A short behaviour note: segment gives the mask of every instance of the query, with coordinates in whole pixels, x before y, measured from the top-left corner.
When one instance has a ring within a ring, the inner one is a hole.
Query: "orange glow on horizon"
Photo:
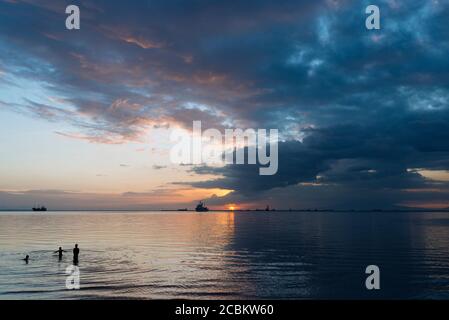
[[[185,198],[185,200],[190,200],[192,201],[198,199],[206,199],[215,196],[219,197],[223,197],[232,192],[232,190],[216,188],[208,189],[191,188],[193,189],[185,189],[178,191],[178,194]]]
[[[227,210],[228,210],[232,211],[237,210],[239,209],[237,205],[235,204],[227,204],[226,206]]]
[[[445,209],[449,208],[449,201],[424,202],[409,201],[402,203],[399,204],[405,207],[411,208],[428,209]]]

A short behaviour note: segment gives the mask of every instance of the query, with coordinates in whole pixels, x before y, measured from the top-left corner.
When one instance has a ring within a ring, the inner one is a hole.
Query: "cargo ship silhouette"
[[[39,207],[37,206],[38,207],[33,207],[32,210],[35,211],[47,211],[47,208],[44,206]]]
[[[208,212],[209,210],[201,200],[196,207],[195,210],[197,212]]]

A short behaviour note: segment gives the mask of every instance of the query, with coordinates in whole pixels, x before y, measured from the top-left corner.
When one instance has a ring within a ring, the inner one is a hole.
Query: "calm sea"
[[[228,299],[395,298],[449,299],[449,213],[396,213],[234,212],[195,213],[191,212],[61,212],[37,213],[1,212],[0,217],[0,299],[109,299],[116,298],[149,299]],[[65,270],[72,262],[72,248],[76,242],[80,248],[80,290],[66,290],[65,285]],[[373,264],[379,266],[381,290],[369,291],[365,288],[365,267]],[[68,251],[61,262],[53,252],[60,246]],[[27,254],[31,255],[29,265],[20,260]]]

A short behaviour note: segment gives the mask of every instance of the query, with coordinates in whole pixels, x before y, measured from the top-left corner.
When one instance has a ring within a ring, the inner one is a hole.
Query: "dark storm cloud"
[[[47,87],[63,96],[76,107],[79,112],[100,122],[105,121],[114,132],[116,127],[128,128],[130,132],[124,134],[124,138],[133,138],[140,133],[138,127],[144,127],[151,121],[171,120],[175,121],[186,113],[188,118],[192,109],[183,109],[185,104],[190,102],[207,105],[208,109],[194,119],[208,121],[215,117],[215,122],[221,123],[223,115],[236,121],[250,117],[234,113],[245,104],[244,100],[261,92],[250,73],[256,64],[269,62],[272,54],[282,51],[282,46],[289,42],[288,36],[277,39],[285,25],[296,25],[300,19],[309,20],[310,14],[321,5],[307,2],[252,1],[230,4],[226,1],[192,1],[188,3],[177,1],[160,1],[121,3],[107,1],[79,2],[82,14],[82,29],[71,33],[64,28],[66,2],[38,1],[17,1],[2,2],[2,22],[0,29],[2,36],[2,67],[17,76],[40,81]],[[124,100],[137,107],[123,113],[111,112],[111,105]],[[221,117],[213,113],[217,109],[221,110]],[[134,127],[129,128],[128,122],[133,122]],[[273,35],[265,32],[273,29]],[[212,116],[204,117],[209,112]]]
[[[259,192],[286,189],[309,193],[306,185],[299,187],[297,183],[319,183],[323,191],[340,195],[351,190],[366,190],[364,195],[379,194],[378,201],[390,204],[399,199],[400,190],[414,188],[433,188],[433,183],[410,168],[449,170],[449,62],[447,55],[449,48],[449,1],[404,1],[396,0],[362,1],[151,1],[122,2],[108,1],[79,1],[82,18],[81,31],[71,32],[64,29],[64,8],[70,2],[17,0],[0,2],[0,69],[16,77],[39,81],[46,88],[64,99],[64,104],[51,106],[29,100],[11,107],[54,121],[66,121],[80,129],[75,136],[103,143],[120,142],[139,139],[147,126],[174,122],[189,127],[192,120],[202,120],[207,126],[220,128],[229,125],[279,129],[284,142],[280,145],[278,175],[260,178],[257,167],[229,166],[222,168],[195,168],[196,173],[219,173],[223,178],[192,184],[199,187],[218,187],[232,189],[248,198]],[[381,30],[369,31],[365,29],[365,6],[377,3],[381,10]]]
[[[247,199],[262,198],[260,192],[269,191],[279,205],[290,203],[298,203],[297,193],[307,194],[316,193],[314,197],[309,197],[301,204],[308,203],[318,194],[322,194],[323,200],[320,205],[325,207],[330,205],[324,200],[332,194],[332,207],[338,206],[340,202],[357,207],[367,207],[380,203],[385,206],[393,207],[403,201],[418,199],[417,193],[409,194],[403,190],[414,189],[436,189],[443,192],[433,196],[444,199],[449,189],[448,183],[428,180],[411,168],[438,170],[447,170],[449,166],[449,118],[446,111],[429,113],[421,113],[411,116],[399,117],[393,124],[380,121],[366,122],[362,124],[336,125],[322,129],[308,129],[306,137],[301,141],[291,141],[281,142],[279,146],[279,165],[278,174],[271,176],[259,176],[259,165],[229,165],[220,168],[202,167],[193,167],[193,171],[199,174],[217,174],[223,177],[213,180],[191,183],[193,186],[207,188],[220,187],[235,190],[233,194],[216,201],[227,202],[237,201],[234,197],[243,196]],[[280,197],[286,193],[290,195],[290,201],[279,201]],[[346,196],[342,196],[343,191],[347,191]],[[365,200],[371,196],[371,201]],[[426,198],[432,198],[427,194]]]

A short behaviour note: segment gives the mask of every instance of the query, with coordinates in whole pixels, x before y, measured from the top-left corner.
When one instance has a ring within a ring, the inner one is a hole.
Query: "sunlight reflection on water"
[[[275,212],[214,212],[201,214],[192,212],[62,212],[34,213],[2,212],[0,216],[0,299],[79,299],[94,298],[179,299],[230,299],[263,298],[284,299],[309,298],[449,298],[449,215],[444,213],[371,213]],[[65,288],[65,268],[71,264],[71,250],[76,242],[80,247],[81,290],[70,291]],[[374,292],[365,290],[365,266],[375,264],[381,268],[381,291]],[[60,262],[53,252],[60,246],[69,251]],[[30,262],[27,266],[21,259],[30,254]]]

